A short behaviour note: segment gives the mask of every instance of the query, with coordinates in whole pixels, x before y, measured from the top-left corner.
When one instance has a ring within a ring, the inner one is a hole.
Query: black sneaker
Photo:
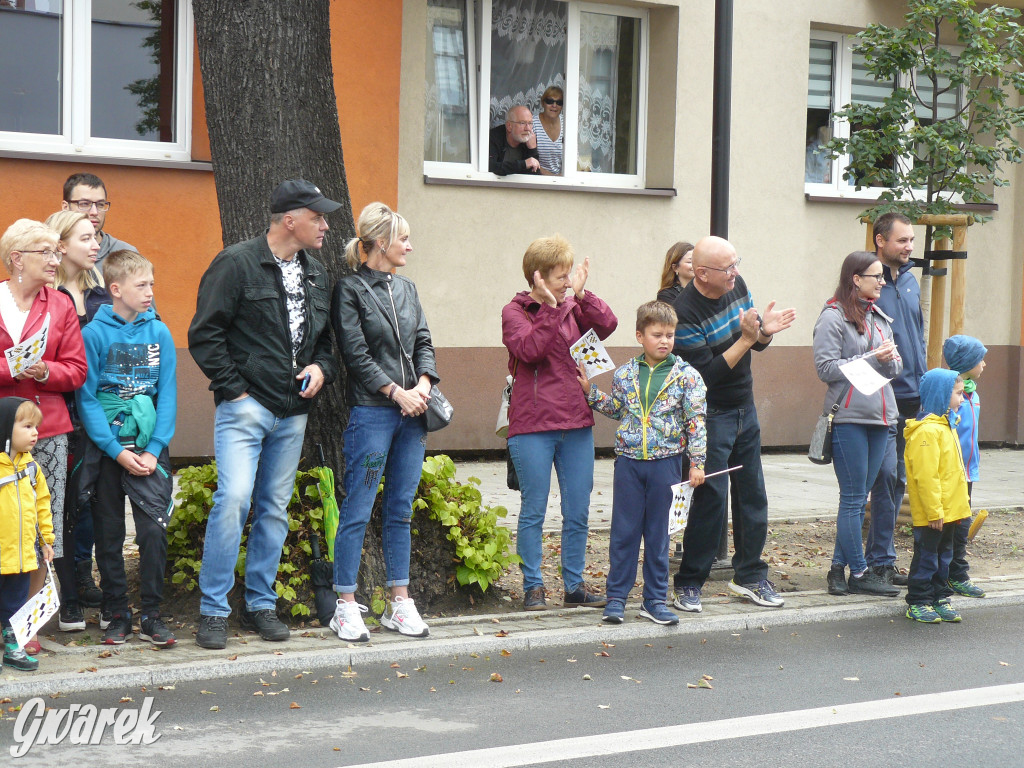
[[[884,565],[882,566],[872,566],[871,570],[886,582],[886,583],[905,588],[908,584],[908,577],[900,572],[895,565]]]
[[[132,635],[132,623],[131,614],[126,614],[116,613],[111,616],[105,631],[102,643],[108,645],[116,645],[125,643]]]
[[[243,627],[249,630],[258,632],[262,639],[268,641],[283,641],[289,639],[290,632],[287,626],[278,617],[273,609],[263,609],[255,611],[244,610],[241,615],[240,622]]]
[[[827,590],[829,594],[837,596],[843,596],[849,594],[845,571],[845,566],[839,565],[832,565],[827,575]]]
[[[28,655],[24,649],[18,645],[13,629],[5,626],[2,631],[2,639],[3,649],[2,664],[14,669],[25,671],[34,671],[38,669],[38,661],[35,657]]]
[[[76,573],[76,589],[79,602],[86,607],[99,607],[102,600],[102,592],[93,579],[92,570],[92,559],[75,563]]]
[[[207,649],[225,649],[227,639],[227,617],[201,615],[199,624],[199,628],[195,638],[196,644]]]
[[[597,593],[593,592],[584,584],[572,592],[565,593],[563,603],[563,607],[579,607],[602,608],[607,605],[607,601],[605,597]]]
[[[160,647],[173,645],[177,642],[175,636],[162,620],[159,613],[154,613],[148,616],[142,616],[140,624],[140,632],[139,636],[141,640],[150,642],[154,645]]]
[[[59,622],[58,626],[61,631],[81,631],[85,629],[85,618],[78,601],[73,599],[68,599],[60,605],[59,612]]]
[[[849,592],[853,594],[863,594],[892,597],[898,596],[900,592],[899,588],[889,583],[869,568],[859,577],[851,575],[847,583]]]
[[[541,611],[547,609],[545,593],[543,586],[538,586],[526,590],[524,598],[524,609],[527,611]]]

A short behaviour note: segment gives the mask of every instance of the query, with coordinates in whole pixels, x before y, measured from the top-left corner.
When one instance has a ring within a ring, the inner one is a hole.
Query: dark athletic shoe
[[[565,593],[563,603],[563,607],[584,607],[597,608],[606,606],[607,600],[601,595],[591,591],[585,584],[574,591]]]
[[[278,617],[274,609],[263,609],[255,611],[244,610],[241,615],[240,622],[244,628],[258,632],[261,638],[266,641],[283,641],[290,638],[290,630]]]
[[[827,575],[827,590],[829,594],[837,596],[843,596],[848,595],[850,591],[848,587],[845,571],[845,566],[839,565],[832,565]]]
[[[112,615],[104,634],[102,643],[108,645],[115,645],[124,644],[132,635],[132,620],[130,612],[126,614],[117,613]]]
[[[141,640],[151,642],[153,645],[161,647],[175,645],[176,639],[173,633],[165,624],[162,620],[159,613],[154,613],[148,616],[142,616],[140,624],[140,632],[139,636]]]
[[[900,589],[869,569],[859,577],[851,575],[847,583],[849,592],[853,594],[864,594],[891,597],[899,596]]]
[[[195,640],[198,646],[208,649],[225,649],[227,639],[227,617],[201,615],[197,634]]]
[[[546,598],[543,586],[539,586],[528,589],[524,597],[524,610],[529,611],[541,611],[547,609]]]

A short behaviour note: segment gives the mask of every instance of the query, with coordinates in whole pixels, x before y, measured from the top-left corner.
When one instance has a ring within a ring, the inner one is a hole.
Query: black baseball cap
[[[280,183],[272,193],[270,201],[270,213],[281,213],[300,208],[307,208],[317,213],[330,213],[341,207],[341,203],[329,199],[324,196],[320,189],[310,182],[303,179],[290,179]]]

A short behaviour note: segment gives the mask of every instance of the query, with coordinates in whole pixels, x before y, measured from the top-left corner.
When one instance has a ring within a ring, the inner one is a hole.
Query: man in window
[[[784,601],[767,578],[768,568],[761,555],[766,540],[768,508],[761,459],[761,434],[753,396],[750,352],[766,350],[774,335],[789,328],[795,318],[795,309],[776,310],[773,300],[760,315],[738,270],[740,259],[729,241],[714,236],[701,239],[693,250],[694,279],[673,300],[678,319],[674,351],[697,370],[707,386],[707,474],[737,467],[735,472],[710,478],[694,491],[684,539],[683,559],[674,580],[677,595],[673,604],[682,611],[701,612],[701,590],[710,573],[727,516],[727,504],[731,487],[735,553],[733,559],[734,578],[728,590],[765,607],[781,607]]]
[[[526,106],[514,106],[507,111],[505,123],[491,129],[489,135],[489,171],[500,176],[521,173],[539,174],[540,168],[536,139],[532,127],[533,115]]]
[[[70,176],[64,183],[62,209],[82,212],[86,214],[96,229],[96,237],[100,247],[97,257],[96,266],[101,269],[102,262],[108,254],[120,250],[138,251],[135,247],[116,238],[103,230],[106,216],[111,204],[103,181],[98,176],[88,173],[77,173]]]

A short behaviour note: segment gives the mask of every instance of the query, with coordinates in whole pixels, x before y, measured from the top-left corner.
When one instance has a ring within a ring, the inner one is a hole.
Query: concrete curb
[[[431,622],[436,633],[472,624],[477,634],[459,637],[436,637],[423,640],[399,638],[367,646],[327,646],[311,649],[252,654],[228,660],[221,656],[164,664],[148,664],[70,675],[66,672],[38,674],[24,680],[4,680],[0,687],[0,695],[11,699],[126,688],[156,688],[183,682],[220,679],[242,675],[269,676],[273,671],[293,673],[309,669],[339,668],[343,670],[362,664],[423,662],[461,654],[497,654],[504,650],[516,652],[619,641],[661,639],[721,632],[738,632],[879,617],[902,617],[907,607],[903,600],[849,596],[834,602],[821,590],[785,594],[790,604],[779,609],[747,607],[722,615],[682,614],[678,626],[667,627],[640,620],[620,625],[602,624],[598,610],[557,612],[483,615]],[[990,608],[1024,604],[1024,576],[1013,576],[985,582],[993,589],[985,599],[954,598],[956,607]],[[711,611],[741,603],[707,603]],[[564,626],[540,628],[544,618]],[[501,638],[489,631],[499,627],[509,633]],[[325,632],[311,639],[332,640],[332,633]],[[827,598],[829,604],[805,604]],[[480,632],[480,626],[488,626],[488,633]]]

